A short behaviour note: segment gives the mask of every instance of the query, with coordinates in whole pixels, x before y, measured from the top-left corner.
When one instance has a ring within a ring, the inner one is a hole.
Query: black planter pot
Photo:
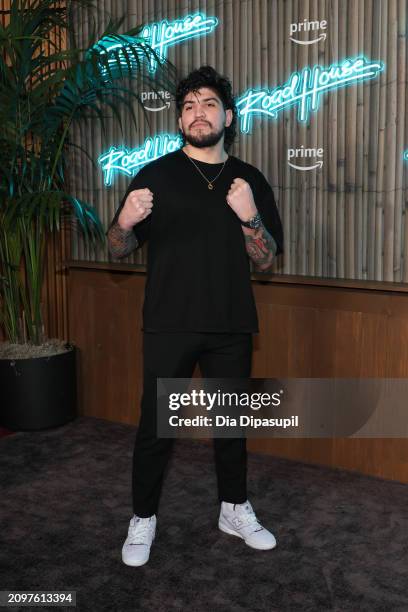
[[[44,357],[24,359],[0,359],[0,425],[14,431],[28,431],[41,430],[62,425],[75,418],[77,414],[76,371],[76,347],[67,343],[68,352]]]

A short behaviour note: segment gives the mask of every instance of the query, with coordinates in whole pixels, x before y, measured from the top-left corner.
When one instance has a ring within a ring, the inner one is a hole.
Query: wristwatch
[[[258,211],[254,216],[247,221],[241,221],[241,225],[242,225],[251,229],[255,229],[259,228],[262,223],[262,220],[260,215]]]

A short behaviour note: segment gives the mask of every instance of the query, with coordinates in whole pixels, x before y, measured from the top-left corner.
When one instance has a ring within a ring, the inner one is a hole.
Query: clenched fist
[[[118,223],[121,228],[125,230],[130,230],[135,225],[147,217],[152,212],[153,202],[153,193],[147,188],[130,191],[126,199],[124,205],[118,218]]]
[[[227,194],[226,199],[228,204],[241,220],[245,222],[252,218],[257,213],[257,209],[254,200],[251,187],[248,182],[241,178],[235,178]]]

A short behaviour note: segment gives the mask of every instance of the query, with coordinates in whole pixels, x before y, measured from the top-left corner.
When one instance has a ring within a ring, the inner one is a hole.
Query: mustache
[[[199,123],[204,123],[210,126],[212,125],[209,122],[201,120],[202,121],[196,121],[189,125],[190,128]]]

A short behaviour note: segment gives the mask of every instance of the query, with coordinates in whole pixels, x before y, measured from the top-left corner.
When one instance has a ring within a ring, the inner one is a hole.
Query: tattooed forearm
[[[273,258],[276,252],[277,248],[275,241],[262,224],[258,229],[254,230],[243,228],[247,253],[257,268],[263,271],[268,270],[272,264]]]
[[[129,255],[138,246],[138,242],[133,230],[123,230],[116,222],[109,230],[107,235],[108,237],[108,245],[109,251],[113,257],[120,258]]]

